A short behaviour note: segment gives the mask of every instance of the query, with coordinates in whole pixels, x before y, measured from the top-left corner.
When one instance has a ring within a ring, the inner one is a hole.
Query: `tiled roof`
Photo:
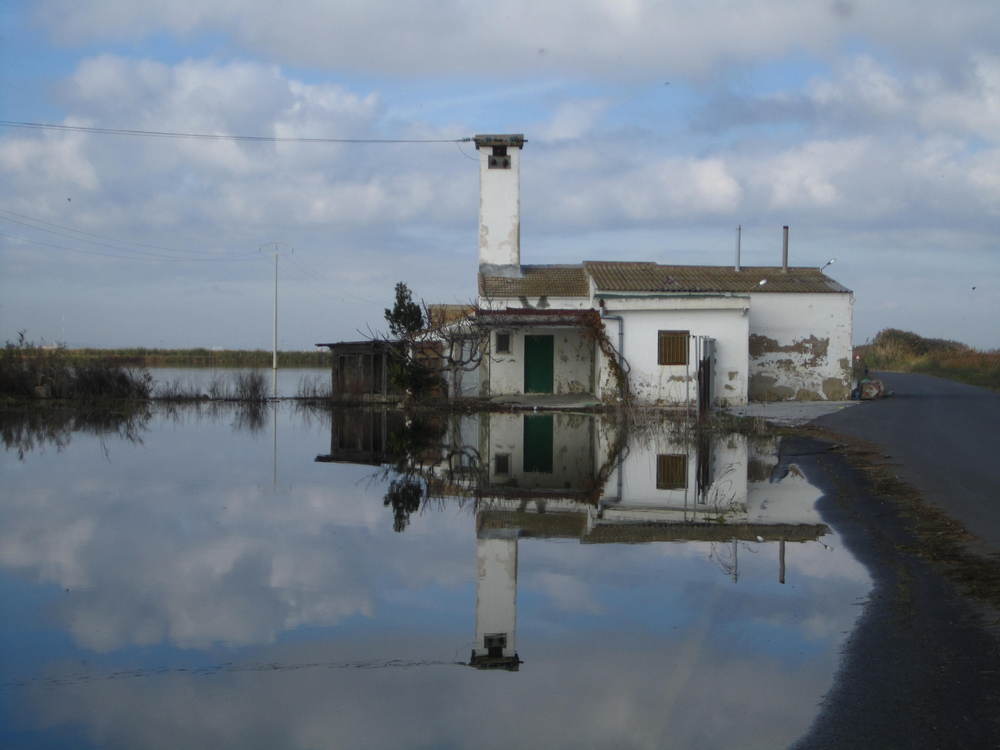
[[[850,290],[823,274],[818,268],[804,267],[789,267],[786,273],[780,267],[742,267],[738,273],[732,266],[690,266],[662,265],[646,262],[614,262],[590,261],[583,264],[584,269],[593,278],[598,292],[715,292],[726,293],[775,292],[849,292]],[[759,284],[766,279],[767,284]]]
[[[553,296],[558,297],[587,297],[589,293],[588,281],[582,266],[543,265],[522,265],[521,269],[522,275],[516,278],[479,274],[479,291],[481,295],[488,298]]]

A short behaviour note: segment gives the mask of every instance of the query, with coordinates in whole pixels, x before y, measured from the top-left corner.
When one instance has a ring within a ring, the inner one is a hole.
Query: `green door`
[[[553,393],[554,345],[554,337],[550,335],[526,335],[525,340],[524,386],[525,393]]]
[[[554,426],[553,415],[535,415],[523,417],[523,472],[553,473],[553,438]]]

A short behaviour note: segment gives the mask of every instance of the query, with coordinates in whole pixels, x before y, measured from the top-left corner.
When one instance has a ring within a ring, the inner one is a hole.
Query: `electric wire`
[[[118,135],[142,137],[207,140],[224,140],[250,142],[264,142],[370,144],[425,144],[470,142],[474,139],[470,137],[443,139],[394,138],[344,138],[322,137],[288,137],[164,131],[156,131],[120,128],[111,128],[18,121],[0,120],[0,126],[5,127],[110,135]]]
[[[251,253],[218,255],[205,252],[197,256],[181,257],[135,249],[127,244],[119,242],[109,242],[77,237],[60,231],[35,226],[31,224],[0,215],[0,221],[5,221],[29,228],[54,234],[58,238],[87,243],[126,253],[125,258],[176,261],[239,260],[250,258]],[[32,242],[36,242],[40,244],[53,244],[21,235],[5,235]],[[58,247],[65,247],[60,245],[54,245]],[[174,251],[170,252],[185,252],[183,251]]]
[[[162,256],[135,254],[117,254],[74,248],[0,231],[0,236],[19,241],[27,246],[48,248],[81,254],[128,260],[137,260],[157,263],[162,262],[177,262],[181,263],[194,262],[238,262],[259,260],[260,256],[255,254],[244,257],[192,258],[181,258]]]
[[[123,241],[108,236],[89,232],[6,209],[0,208],[0,220],[16,224],[40,231],[48,232],[65,238],[108,246],[114,249],[122,249],[132,251],[134,247],[140,247],[172,253],[216,257],[216,254],[206,251],[181,249],[139,242]],[[230,258],[253,253],[238,253]],[[81,235],[81,238],[73,235]],[[18,219],[9,217],[20,217]],[[44,226],[34,226],[39,224]]]
[[[286,260],[290,261],[293,266],[297,266],[296,271],[308,281],[313,281],[318,278],[322,281],[333,284],[332,280],[324,273],[306,267],[297,260],[293,254],[288,256],[281,256]],[[335,292],[331,292],[332,295],[338,296],[342,299],[348,297],[356,301],[375,304],[375,301],[343,290],[342,289]]]

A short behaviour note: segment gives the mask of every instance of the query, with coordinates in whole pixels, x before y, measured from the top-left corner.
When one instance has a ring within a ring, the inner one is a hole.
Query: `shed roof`
[[[786,272],[780,267],[742,267],[738,272],[731,266],[663,265],[647,262],[622,262],[588,261],[583,263],[583,267],[593,280],[598,292],[630,292],[773,293],[779,292],[818,293],[847,293],[851,291],[824,274],[816,267],[789,267]],[[759,283],[766,279],[766,284]]]
[[[521,275],[517,277],[479,274],[479,293],[485,297],[534,297],[543,296],[566,297],[589,297],[589,286],[583,265],[521,265]]]

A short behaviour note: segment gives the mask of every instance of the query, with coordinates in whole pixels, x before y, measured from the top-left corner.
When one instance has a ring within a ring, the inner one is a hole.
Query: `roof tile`
[[[681,292],[710,293],[789,292],[811,293],[819,292],[842,293],[851,291],[823,274],[817,267],[789,267],[786,272],[780,267],[741,267],[740,272],[729,266],[694,266],[662,265],[645,262],[617,262],[587,261],[582,265],[594,281],[598,292]],[[766,284],[759,283],[766,279]]]
[[[521,269],[522,275],[518,277],[479,275],[479,291],[482,296],[491,298],[552,296],[559,297],[587,297],[589,293],[589,285],[583,266],[535,265],[523,265]]]

